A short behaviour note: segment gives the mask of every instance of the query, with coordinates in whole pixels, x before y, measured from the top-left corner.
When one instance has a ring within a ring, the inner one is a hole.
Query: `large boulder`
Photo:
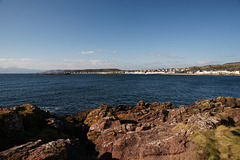
[[[190,144],[185,136],[185,132],[173,131],[167,126],[164,127],[151,129],[152,130],[143,130],[139,132],[135,131],[136,132],[127,132],[125,135],[108,144],[113,147],[109,147],[112,149],[111,154],[112,152],[112,157],[121,160],[130,159],[128,160],[140,159],[138,160],[171,159],[180,159],[185,152],[190,149],[189,146]],[[194,151],[191,153],[193,154],[185,155],[185,159],[190,159],[193,155],[197,156],[199,154]]]
[[[49,112],[44,111],[40,110],[37,106],[29,104],[25,104],[25,105],[16,106],[11,108],[0,108],[0,133],[1,131],[0,137],[0,141],[1,145],[0,146],[0,150],[6,149],[15,145],[20,145],[18,144],[24,143],[28,141],[28,134],[26,134],[26,131],[32,131],[34,127],[35,128],[41,126],[41,127],[46,123],[44,119],[50,116]]]
[[[232,122],[235,126],[240,127],[240,108],[225,108],[224,112],[220,114],[221,116],[222,114],[223,118],[231,120]]]
[[[112,107],[105,105],[102,104],[101,106],[96,109],[91,110],[87,115],[84,121],[84,124],[88,125],[89,127],[93,124],[97,122],[97,120],[98,120],[102,118],[107,116],[111,116],[111,111],[110,111]]]
[[[68,122],[64,119],[56,116],[50,115],[49,111],[43,111],[38,107],[34,105],[28,104],[17,106],[10,108],[0,108],[0,133],[1,131],[0,138],[0,151],[16,145],[21,145],[19,144],[25,143],[29,141],[34,141],[41,138],[43,142],[46,142],[63,138],[72,138],[77,137],[74,135],[75,131],[75,126]]]
[[[239,108],[240,106],[240,105],[239,101],[240,103],[239,99],[236,99],[232,97],[219,97],[218,96],[217,101],[220,102],[227,107],[235,108]]]

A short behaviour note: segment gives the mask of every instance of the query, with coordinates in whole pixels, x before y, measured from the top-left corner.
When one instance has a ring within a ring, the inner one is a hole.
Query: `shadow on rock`
[[[96,160],[118,160],[120,159],[112,158],[112,153],[107,152],[105,153],[104,154],[100,156],[101,157]]]

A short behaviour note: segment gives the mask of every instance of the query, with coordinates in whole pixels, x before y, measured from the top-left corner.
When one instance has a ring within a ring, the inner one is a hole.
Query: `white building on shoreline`
[[[236,75],[240,74],[240,71],[229,71],[225,70],[213,71],[202,71],[199,70],[193,74],[202,75]]]

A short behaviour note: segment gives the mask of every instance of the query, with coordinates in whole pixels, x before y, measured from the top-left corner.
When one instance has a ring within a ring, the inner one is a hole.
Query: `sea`
[[[240,98],[240,76],[207,76],[185,75],[93,75],[89,74],[69,75],[48,75],[26,74],[0,74],[0,107],[11,107],[23,104],[33,104],[44,110],[49,110],[52,114],[59,115],[70,115],[85,110],[98,107],[102,104],[105,104],[110,106],[125,105],[136,105],[141,99],[148,103],[159,102],[157,103],[170,102],[174,104],[178,107],[181,105],[189,105],[198,100],[204,99],[215,98],[222,96],[230,96],[236,98]]]

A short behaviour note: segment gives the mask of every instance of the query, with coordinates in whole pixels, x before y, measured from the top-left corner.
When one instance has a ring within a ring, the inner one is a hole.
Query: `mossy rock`
[[[227,127],[222,125],[217,127],[217,129],[213,130],[200,130],[190,137],[189,139],[194,142],[198,144],[206,151],[207,151],[208,159],[214,160],[221,159],[226,159],[235,160],[240,159],[240,128],[238,127]],[[199,149],[199,152],[204,151],[201,149]]]

